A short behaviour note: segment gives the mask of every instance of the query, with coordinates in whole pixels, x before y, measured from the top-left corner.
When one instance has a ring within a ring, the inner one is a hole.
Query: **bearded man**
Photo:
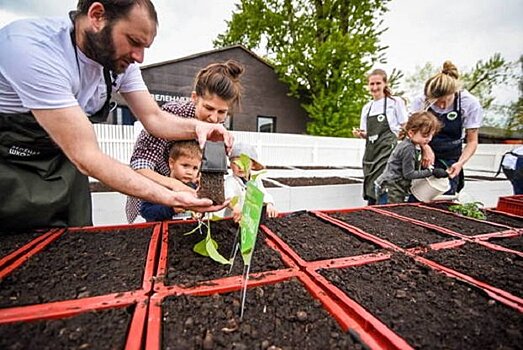
[[[232,145],[232,137],[222,125],[201,122],[195,119],[179,118],[161,110],[148,92],[137,64],[143,62],[145,49],[151,45],[155,37],[158,24],[156,11],[150,0],[79,0],[76,11],[63,18],[41,18],[16,21],[0,29],[0,194],[0,231],[13,231],[53,227],[93,225],[88,176],[98,179],[117,191],[155,203],[201,211],[216,211],[227,204],[212,206],[211,200],[198,198],[189,192],[174,192],[140,175],[125,165],[102,153],[98,146],[92,123],[105,121],[110,111],[111,93],[118,92],[125,99],[134,114],[153,136],[168,139],[197,139],[202,146],[207,139],[216,141],[223,140],[229,149]]]

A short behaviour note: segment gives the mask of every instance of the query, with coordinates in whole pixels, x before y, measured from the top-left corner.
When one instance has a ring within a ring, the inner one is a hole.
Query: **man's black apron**
[[[446,169],[458,161],[462,154],[463,142],[462,136],[463,128],[463,121],[461,109],[461,97],[459,92],[455,94],[453,110],[447,113],[438,113],[431,108],[428,109],[432,113],[439,119],[443,126],[439,133],[437,133],[429,144],[435,155],[435,162],[434,167],[439,168]],[[451,188],[446,194],[454,194],[462,189],[464,185],[464,173],[463,169],[458,176],[450,180]]]
[[[391,130],[386,116],[387,102],[387,97],[385,97],[384,104],[384,109],[382,114],[370,115],[372,109],[371,105],[367,114],[367,121],[366,128],[367,134],[365,151],[363,159],[363,171],[364,175],[363,194],[363,198],[373,203],[377,200],[374,185],[375,180],[382,174],[386,166],[389,157],[397,143],[397,137]]]
[[[12,114],[0,113],[0,191],[1,195],[0,214],[0,231],[15,231],[39,228],[92,225],[92,217],[91,198],[87,176],[81,174],[38,123],[30,111],[26,113]],[[93,123],[105,121],[109,115],[112,86],[110,72],[104,68],[104,77],[107,89],[107,98],[103,107],[89,118]],[[74,33],[72,33],[73,44],[75,48]]]

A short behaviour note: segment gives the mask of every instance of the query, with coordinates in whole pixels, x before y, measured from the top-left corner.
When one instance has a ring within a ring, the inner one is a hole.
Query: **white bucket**
[[[450,189],[450,184],[448,178],[437,178],[431,175],[430,177],[412,180],[411,187],[411,191],[414,196],[419,200],[423,202],[429,202],[433,200],[438,196],[446,192]]]

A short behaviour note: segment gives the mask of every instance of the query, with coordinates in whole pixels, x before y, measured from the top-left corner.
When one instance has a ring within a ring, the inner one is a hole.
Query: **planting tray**
[[[426,246],[433,243],[448,241],[461,237],[458,235],[450,235],[434,228],[429,228],[414,224],[408,220],[394,217],[387,212],[381,212],[370,209],[365,209],[361,210],[351,210],[323,211],[322,213],[336,220],[347,227],[363,231],[385,242],[390,246],[394,248],[410,248],[422,246]]]
[[[82,228],[70,229],[65,232],[50,236],[0,271],[0,308],[19,307],[59,301],[88,298],[107,295],[114,298],[126,293],[146,293],[151,290],[154,265],[160,230],[160,224],[139,224],[135,225]]]
[[[32,314],[23,314],[12,313],[11,317],[0,319],[0,349],[7,349],[115,349],[138,350],[142,348],[144,335],[147,306],[147,298],[143,296],[137,299],[129,297],[120,298],[118,303],[100,302],[82,303],[78,300],[70,301],[67,307],[48,308]],[[5,314],[6,310],[0,310],[0,314]]]
[[[523,234],[518,234],[520,235],[516,235],[507,237],[495,237],[490,239],[489,242],[498,246],[501,246],[505,248],[509,249],[513,251],[523,252]]]
[[[417,223],[425,226],[440,227],[447,230],[449,234],[453,232],[458,234],[455,236],[475,236],[496,233],[512,229],[505,225],[490,223],[479,220],[464,217],[459,215],[435,208],[430,208],[419,205],[394,205],[392,206],[381,206],[378,210],[390,212],[401,216],[410,218]]]
[[[373,253],[377,253],[382,247],[370,241],[363,239],[353,234],[346,228],[327,221],[310,212],[297,212],[295,213],[268,220],[262,227],[263,231],[273,240],[277,243],[280,248],[285,251],[301,266],[307,266],[309,262],[326,261],[330,261],[336,259]]]
[[[240,283],[244,265],[240,253],[237,254],[232,271],[229,275],[230,265],[223,265],[210,259],[194,252],[193,248],[195,244],[205,238],[206,230],[201,234],[197,232],[185,235],[197,226],[197,221],[185,221],[183,222],[164,222],[160,255],[155,290],[159,291],[163,289],[190,288],[200,284],[217,283],[216,280],[224,278]],[[271,271],[296,268],[295,264],[270,241],[265,238],[265,234],[260,230],[258,234],[250,271],[257,279],[261,273],[271,273]],[[218,252],[227,259],[231,256],[233,244],[238,227],[231,219],[211,222],[211,235],[218,244]]]
[[[520,216],[523,216],[523,195],[516,195],[512,196],[499,197],[498,202],[496,209],[499,211],[505,212],[513,214]]]
[[[430,251],[422,255],[422,256],[443,266],[449,268],[462,274],[467,275],[478,281],[488,284],[490,286],[480,285],[496,292],[517,303],[523,308],[523,278],[523,253],[519,252],[511,252],[501,247],[497,248],[489,243],[479,243],[465,243],[453,249],[443,249]],[[497,292],[496,288],[502,290]],[[512,295],[506,295],[507,292]]]
[[[190,349],[194,348],[215,349],[265,349],[272,348],[293,349],[362,348],[361,344],[356,345],[355,342],[361,342],[371,348],[380,348],[375,340],[362,330],[356,322],[345,312],[308,277],[300,272],[295,271],[279,277],[271,276],[249,283],[243,320],[239,320],[241,294],[238,285],[233,288],[209,287],[205,293],[188,289],[181,293],[159,293],[151,298],[146,346],[147,350],[164,349]]]
[[[62,231],[59,229],[52,229],[50,230],[42,230],[26,232],[8,233],[0,233],[0,270],[9,263],[10,263],[18,257],[29,250],[40,242],[52,235]]]
[[[389,259],[373,263],[334,269],[326,269],[310,272],[314,279],[324,287],[332,297],[338,299],[345,309],[358,310],[359,314],[364,315],[369,333],[372,329],[390,342],[383,347],[401,349],[412,348],[435,349],[496,349],[500,348],[517,349],[523,342],[523,322],[522,311],[490,298],[484,290],[439,273],[427,265],[418,263],[408,256],[401,254],[395,254]]]

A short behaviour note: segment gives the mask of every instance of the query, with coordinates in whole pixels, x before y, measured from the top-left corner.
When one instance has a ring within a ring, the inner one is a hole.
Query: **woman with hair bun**
[[[360,129],[353,129],[353,136],[366,139],[365,153],[363,159],[363,171],[364,175],[363,194],[363,198],[368,201],[368,205],[373,205],[377,203],[376,193],[374,189],[374,182],[383,172],[386,166],[388,159],[394,148],[398,144],[397,136],[401,128],[407,121],[407,112],[403,99],[398,97],[393,97],[390,89],[387,84],[387,75],[385,71],[381,69],[375,69],[368,76],[368,89],[373,99],[364,106],[361,113]]]
[[[194,82],[194,88],[189,101],[181,100],[170,102],[163,105],[162,109],[175,115],[186,118],[195,118],[201,121],[212,123],[223,124],[229,114],[240,106],[242,91],[242,86],[239,80],[244,71],[243,65],[233,60],[220,63],[212,63],[199,71]],[[130,162],[130,166],[139,173],[160,184],[175,191],[190,191],[196,194],[196,190],[189,188],[182,182],[170,176],[169,163],[169,152],[174,142],[155,137],[143,130],[137,139]],[[127,221],[131,223],[135,221],[138,215],[140,206],[140,200],[134,197],[128,196],[126,206]]]
[[[442,129],[432,140],[429,144],[422,149],[423,154],[422,165],[427,167],[432,165],[437,168],[447,169],[450,179],[451,189],[445,194],[455,194],[463,188],[464,184],[463,167],[476,151],[478,143],[478,132],[483,120],[483,110],[478,99],[462,87],[456,66],[451,61],[445,61],[441,71],[430,78],[426,81],[423,95],[415,98],[412,103],[411,108],[412,112],[427,110],[436,115],[443,125]],[[467,142],[463,148],[464,137]]]

